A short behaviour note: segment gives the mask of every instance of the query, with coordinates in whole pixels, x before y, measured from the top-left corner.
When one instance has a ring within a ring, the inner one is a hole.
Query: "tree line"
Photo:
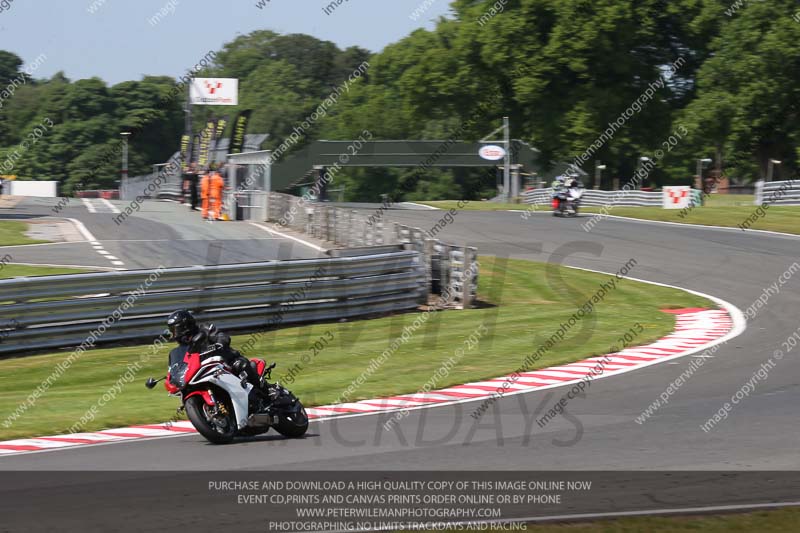
[[[500,9],[494,0],[453,0],[450,15],[439,19],[431,31],[420,29],[376,53],[357,47],[343,49],[308,35],[280,35],[267,29],[242,35],[223,46],[199,76],[240,78],[239,108],[195,107],[195,123],[199,129],[211,116],[232,115],[242,109],[253,109],[249,131],[270,133],[263,148],[275,148],[366,60],[370,69],[354,83],[293,149],[315,139],[349,139],[368,129],[378,139],[448,139],[455,130],[463,140],[478,140],[499,126],[503,116],[510,116],[512,135],[540,149],[544,166],[556,161],[573,161],[591,175],[599,162],[605,165],[604,187],[617,177],[623,184],[635,175],[641,158],[656,153],[678,128],[686,133],[658,161],[645,180],[645,185],[690,184],[699,159],[712,158],[712,166],[736,182],[747,183],[765,177],[770,159],[780,160],[779,175],[789,178],[796,173],[800,142],[798,115],[800,83],[800,14],[793,0],[741,1],[734,10],[729,0],[505,0]],[[22,60],[11,52],[0,52],[0,163],[45,117],[55,124],[42,140],[15,161],[13,173],[23,177],[60,180],[68,190],[81,182],[86,188],[115,186],[120,162],[104,156],[119,143],[119,132],[139,127],[131,141],[130,174],[143,173],[178,149],[184,126],[183,97],[164,100],[177,83],[170,76],[150,76],[109,86],[98,78],[70,81],[61,72],[48,79],[29,79],[4,100],[2,92],[21,74]],[[383,193],[407,199],[474,198],[491,195],[492,187],[478,169],[431,169],[422,177],[407,169],[348,169],[333,186],[345,186],[347,199],[375,201]],[[476,108],[482,108],[482,120],[472,120]]]

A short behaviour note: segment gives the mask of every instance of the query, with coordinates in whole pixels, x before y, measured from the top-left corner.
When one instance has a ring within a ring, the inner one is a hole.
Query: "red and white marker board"
[[[691,188],[688,186],[665,186],[663,189],[663,209],[682,209],[687,207],[690,205],[691,197]]]

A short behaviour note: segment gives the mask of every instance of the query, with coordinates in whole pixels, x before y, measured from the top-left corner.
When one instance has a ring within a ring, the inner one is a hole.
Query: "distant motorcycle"
[[[577,216],[579,209],[580,201],[584,191],[583,187],[578,186],[562,187],[555,195],[552,202],[553,212],[553,216],[572,217]]]
[[[184,410],[195,429],[212,444],[227,444],[237,436],[250,436],[266,433],[272,426],[279,433],[287,437],[296,438],[303,436],[307,431],[309,420],[303,405],[292,393],[279,385],[267,382],[276,364],[268,365],[261,359],[252,359],[258,373],[266,383],[265,392],[255,389],[247,380],[245,375],[238,376],[226,365],[221,357],[211,355],[223,347],[216,344],[212,349],[203,353],[187,354],[182,358],[170,356],[168,375],[158,380],[149,377],[145,385],[149,389],[154,388],[159,381],[165,380],[164,385],[171,396],[181,396],[182,406],[179,411]]]

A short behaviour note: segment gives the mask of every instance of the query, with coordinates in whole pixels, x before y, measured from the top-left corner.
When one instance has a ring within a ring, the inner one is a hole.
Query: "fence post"
[[[760,205],[763,203],[764,189],[764,180],[760,180],[755,183],[755,196],[754,205]]]
[[[449,250],[449,277],[448,284],[449,294],[453,303],[455,304],[456,308],[464,308],[465,295],[466,291],[465,278],[466,259],[463,251],[452,247]]]
[[[473,247],[464,247],[464,253],[465,263],[464,274],[465,278],[462,283],[464,294],[463,300],[465,309],[471,308],[477,297],[477,292],[479,268],[477,254],[477,249]]]
[[[380,220],[375,223],[376,227],[376,234],[375,245],[384,245],[384,224],[382,220]]]
[[[422,254],[426,276],[426,294],[433,294],[433,277],[434,273],[433,268],[433,259],[435,252],[434,247],[435,241],[432,239],[426,239],[424,246],[424,253]]]

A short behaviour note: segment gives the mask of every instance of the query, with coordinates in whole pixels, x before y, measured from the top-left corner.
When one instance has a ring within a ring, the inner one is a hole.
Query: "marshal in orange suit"
[[[210,178],[209,174],[204,174],[200,181],[200,188],[202,211],[201,210],[202,218],[205,219],[208,217],[209,205],[209,200]]]
[[[213,220],[217,220],[221,219],[221,213],[222,193],[225,185],[224,180],[218,170],[215,170],[210,177],[209,186],[210,210],[210,216]]]

